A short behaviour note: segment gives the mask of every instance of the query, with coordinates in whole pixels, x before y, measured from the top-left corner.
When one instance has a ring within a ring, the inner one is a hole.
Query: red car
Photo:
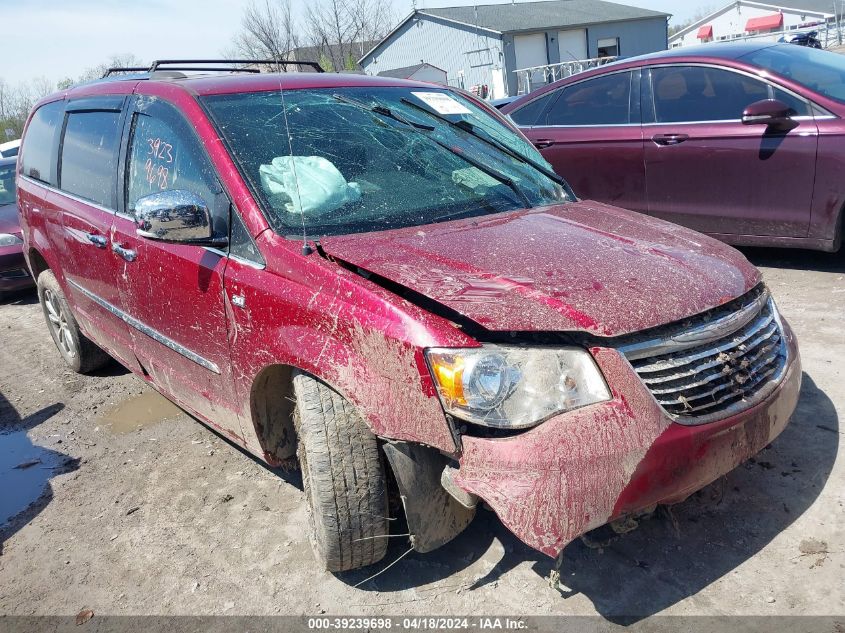
[[[30,288],[35,284],[30,276],[23,253],[23,243],[16,202],[15,174],[16,168],[16,158],[0,158],[0,300],[7,294],[20,290]]]
[[[843,136],[845,132],[845,55],[787,44],[752,43],[728,44],[720,43],[657,53],[609,65],[555,82],[503,108],[560,174],[568,180],[578,195],[666,219],[737,245],[784,246],[836,251],[842,242],[845,201]]]
[[[18,187],[26,252],[52,336],[69,367],[88,372],[113,356],[143,380],[244,449],[277,466],[299,458],[311,516],[311,535],[320,564],[333,572],[373,564],[386,554],[389,481],[401,492],[413,548],[426,553],[465,529],[482,499],[522,541],[553,557],[584,531],[661,503],[679,501],[761,450],[785,428],[799,396],[801,373],[797,344],[753,265],[727,245],[671,224],[597,202],[578,201],[525,138],[494,110],[467,96],[427,84],[369,76],[304,73],[182,77],[156,68],[149,73],[101,81],[48,97],[35,108],[24,132]]]

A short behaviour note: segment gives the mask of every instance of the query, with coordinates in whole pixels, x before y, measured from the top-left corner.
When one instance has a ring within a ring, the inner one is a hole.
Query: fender
[[[256,407],[272,410],[254,395],[269,386],[262,383],[275,366],[301,370],[325,382],[358,407],[373,434],[383,438],[423,443],[453,455],[458,450],[424,358],[424,349],[433,346],[471,347],[479,344],[445,320],[399,298],[395,294],[329,260],[300,254],[298,245],[275,235],[268,240],[281,242],[262,249],[269,256],[265,270],[233,260],[227,266],[225,282],[230,343],[236,386],[244,404],[241,413],[244,435],[259,454],[267,453],[259,440],[266,430],[255,423],[263,417]],[[282,381],[271,386],[278,398],[291,397]]]

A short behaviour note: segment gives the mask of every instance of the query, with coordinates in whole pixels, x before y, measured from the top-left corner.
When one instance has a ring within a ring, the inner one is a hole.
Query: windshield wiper
[[[366,111],[381,115],[417,129],[421,129],[429,131],[436,129],[432,126],[411,121],[395,113],[390,109],[385,106],[377,104],[372,106],[360,101],[338,94],[333,94],[332,97],[336,100],[359,108]]]
[[[517,160],[532,167],[539,172],[561,186],[570,194],[569,187],[565,180],[553,171],[534,160],[515,151],[485,131],[482,135],[473,124],[465,120],[454,121],[436,112],[402,97],[401,102],[453,127],[457,128],[493,147],[498,149]]]
[[[462,151],[432,136],[420,134],[425,138],[458,157],[477,169],[511,189],[520,199],[527,209],[533,206],[527,195],[512,178],[487,166],[482,162],[468,156]],[[435,127],[412,121],[394,112],[385,106],[378,104],[371,106],[359,101],[334,93],[333,98],[366,111],[386,117],[417,130],[433,131]]]

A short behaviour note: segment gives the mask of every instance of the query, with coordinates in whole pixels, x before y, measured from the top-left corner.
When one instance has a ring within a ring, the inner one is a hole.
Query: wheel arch
[[[27,253],[27,260],[33,279],[37,280],[39,275],[46,270],[51,269],[51,267],[46,259],[38,249],[32,246]]]
[[[273,466],[279,466],[296,455],[297,442],[293,418],[295,407],[293,388],[293,377],[299,369],[289,364],[278,363],[266,366],[255,376],[250,389],[249,408],[252,425],[265,459]]]

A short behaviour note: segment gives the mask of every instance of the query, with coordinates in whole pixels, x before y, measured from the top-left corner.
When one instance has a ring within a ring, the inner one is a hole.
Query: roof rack
[[[286,71],[289,65],[310,68],[316,72],[320,73],[324,72],[322,68],[317,62],[309,61],[299,61],[280,59],[257,60],[245,59],[171,59],[167,60],[156,60],[148,67],[116,67],[110,68],[104,73],[103,79],[114,74],[129,72],[144,72],[151,73],[164,70],[175,71],[199,71],[259,73],[261,69],[253,67],[260,65],[273,65],[280,66]],[[209,64],[223,64],[226,66],[209,66]]]
[[[146,67],[112,67],[108,68],[102,76],[104,78],[108,77],[114,74],[134,72],[148,72],[150,68]]]

